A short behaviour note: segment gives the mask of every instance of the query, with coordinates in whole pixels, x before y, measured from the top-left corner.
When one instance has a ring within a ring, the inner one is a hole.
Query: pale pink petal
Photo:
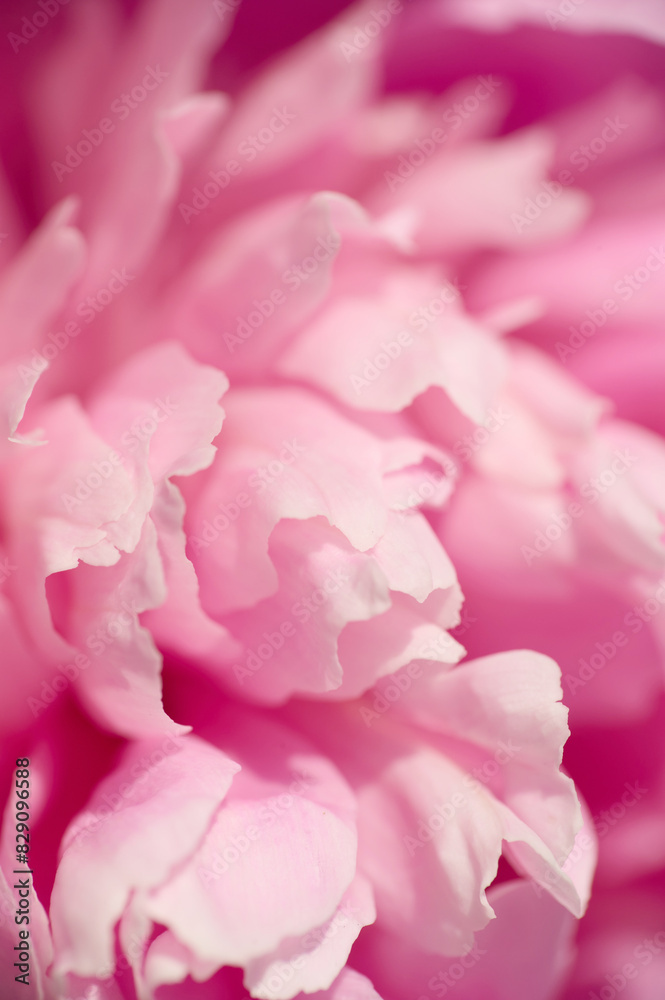
[[[0,323],[6,334],[3,356],[5,360],[12,358],[20,365],[19,374],[23,374],[23,368],[29,368],[24,377],[27,384],[34,379],[34,372],[38,373],[46,369],[46,361],[58,355],[60,349],[50,333],[49,326],[63,310],[69,294],[83,271],[86,254],[86,246],[80,232],[72,225],[77,213],[76,199],[70,198],[58,204],[3,271],[0,280]],[[40,289],[39,296],[34,293],[35,287]]]
[[[631,33],[661,42],[665,41],[665,21],[659,0],[639,0],[627,7],[621,0],[599,0],[591,5],[575,5],[561,11],[546,0],[455,0],[449,4],[450,16],[454,19],[487,29],[488,25],[495,30],[504,30],[519,22],[533,22],[549,29],[577,32],[606,32]]]
[[[504,802],[545,841],[555,855],[565,861],[581,819],[572,781],[559,772],[563,745],[568,736],[567,711],[559,700],[562,695],[559,669],[550,658],[527,651],[512,651],[470,661],[449,672],[427,677],[404,694],[396,710],[431,731],[471,742],[491,754],[499,746],[498,760],[501,764],[501,796]],[[553,816],[557,816],[560,826],[552,825]]]
[[[164,882],[176,867],[194,854],[230,785],[239,766],[222,753],[194,737],[168,738],[162,741],[138,742],[128,749],[116,771],[100,784],[85,812],[78,817],[65,836],[51,902],[51,918],[54,929],[55,971],[104,978],[113,973],[113,929],[134,892],[150,891]]]
[[[328,989],[307,995],[314,1000],[382,1000],[368,979],[347,965]]]
[[[553,139],[543,128],[514,133],[493,141],[472,143],[447,153],[445,147],[416,169],[404,185],[391,192],[385,188],[369,200],[373,212],[386,211],[389,206],[404,202],[419,213],[415,236],[418,248],[426,254],[492,247],[518,248],[551,241],[573,232],[585,221],[590,209],[589,199],[583,192],[558,185],[551,194],[547,189],[549,168],[554,152]],[[541,195],[550,199],[549,211],[541,211],[532,221],[525,213],[529,202]]]
[[[23,417],[28,402],[42,371],[32,366],[31,360],[26,356],[16,361],[0,367],[0,433],[3,440],[0,446],[3,452],[7,450],[3,439],[7,439],[13,443],[28,444],[37,444],[41,438],[34,435],[30,436],[15,433]]]
[[[665,544],[663,534],[663,514],[665,510],[665,447],[659,437],[639,427],[620,421],[612,421],[607,423],[589,446],[575,457],[572,478],[588,508],[583,523],[586,539],[593,551],[586,556],[590,563],[594,555],[601,571],[607,572],[614,558],[618,565],[613,569],[615,578],[620,567],[634,567],[656,580],[665,572]]]
[[[506,255],[490,263],[478,273],[470,300],[476,307],[485,307],[529,294],[539,296],[546,306],[548,328],[553,328],[554,348],[560,361],[566,363],[598,331],[619,323],[659,323],[665,267],[665,251],[662,246],[663,208],[627,216],[596,217],[572,240],[545,248],[532,248],[528,254]],[[561,295],[561,287],[566,288],[566,295]]]
[[[464,414],[479,421],[490,403],[504,369],[503,352],[493,335],[460,309],[460,292],[450,281],[429,267],[408,267],[396,260],[386,259],[389,244],[366,238],[344,243],[335,271],[330,297],[279,361],[279,370],[292,378],[303,378],[325,390],[349,406],[358,409],[399,411],[430,386],[441,386]]]
[[[216,715],[216,740],[243,766],[196,856],[162,888],[145,899],[145,912],[156,922],[165,926],[202,962],[241,965],[273,951],[284,939],[303,935],[331,919],[354,877],[356,856],[355,806],[351,792],[335,768],[303,741],[273,721],[235,708]]]
[[[332,917],[324,924],[314,929],[302,938],[283,941],[273,955],[249,962],[246,968],[245,984],[252,996],[270,1000],[288,1000],[300,992],[309,994],[330,988],[337,976],[343,973],[349,953],[362,928],[373,922],[376,916],[372,890],[366,879],[357,875]]]
[[[218,402],[228,388],[228,380],[222,372],[194,361],[180,344],[167,342],[141,352],[120,369],[94,401],[90,411],[91,420],[99,432],[127,456],[137,456],[146,450],[151,476],[155,483],[172,476],[187,476],[211,465],[216,449],[211,443],[221,430],[224,412]]]
[[[378,988],[389,997],[405,996],[442,997],[450,994],[465,1000],[511,1000],[524,997],[534,1000],[555,1000],[573,957],[572,939],[575,926],[574,918],[548,895],[534,892],[534,886],[521,880],[511,880],[491,887],[487,895],[497,916],[487,927],[477,933],[473,944],[464,955],[454,959],[428,954],[393,934],[373,928],[361,945],[358,957],[359,967],[373,978]],[[515,960],[518,941],[519,961]]]
[[[306,319],[328,291],[332,265],[339,249],[342,231],[363,217],[360,208],[344,196],[321,193],[307,199],[292,198],[255,209],[221,231],[168,290],[163,306],[152,320],[153,336],[186,338],[187,345],[202,359],[219,366],[230,375],[254,379],[266,370],[287,337]]]
[[[378,65],[374,58],[348,59],[342,46],[353,33],[353,29],[363,10],[357,6],[352,12],[345,12],[339,19],[303,41],[299,46],[280,57],[254,78],[235,105],[228,127],[222,136],[214,157],[220,165],[239,152],[244,174],[255,175],[273,171],[285,162],[301,157],[347,124],[348,116],[371,99],[378,89]],[[249,140],[262,126],[269,128],[270,118],[281,111],[284,117],[278,117],[270,144],[258,154],[257,146]]]
[[[510,855],[533,880],[579,915],[589,886],[579,879],[581,897],[563,866],[572,850],[581,819],[572,781],[559,773],[562,744],[567,735],[558,670],[552,662],[534,653],[503,653],[441,673],[427,673],[416,683],[407,677],[398,695],[379,709],[369,696],[333,721],[312,707],[288,709],[288,713],[338,762],[356,790],[359,802],[360,870],[370,878],[375,890],[379,922],[421,947],[442,954],[461,954],[472,945],[474,932],[485,926],[493,914],[484,892],[495,876],[503,842],[511,842]],[[419,728],[404,727],[406,717]]]
[[[206,615],[201,606],[198,580],[193,566],[185,554],[186,538],[183,528],[185,506],[182,496],[175,486],[166,482],[156,498],[151,511],[151,518],[157,530],[159,553],[163,567],[166,590],[166,597],[159,606],[145,612],[141,620],[158,643],[160,647],[217,662],[234,658],[240,653],[240,646],[231,639],[227,628]]]
[[[222,676],[245,696],[267,703],[278,703],[294,693],[328,695],[340,700],[359,695],[379,678],[404,666],[429,642],[442,645],[444,661],[455,662],[464,651],[444,631],[457,624],[461,597],[453,568],[425,519],[416,514],[400,517],[392,515],[385,535],[369,554],[358,553],[320,517],[303,525],[296,521],[282,521],[271,534],[270,555],[279,573],[279,591],[253,608],[224,617],[233,636],[244,643],[245,651]]]
[[[176,192],[180,164],[160,124],[160,115],[169,113],[200,86],[205,61],[231,25],[230,18],[223,22],[209,2],[198,0],[184,8],[171,0],[156,0],[139,8],[131,30],[122,37],[96,86],[88,91],[95,97],[79,110],[79,121],[59,137],[59,145],[52,151],[58,166],[52,186],[85,191],[82,210],[82,227],[91,245],[91,259],[82,291],[85,296],[105,286],[113,269],[123,267],[135,274],[158,239]],[[107,132],[98,131],[96,146],[84,159],[75,150],[71,166],[66,159],[66,144],[76,145],[84,136],[82,130],[91,121],[99,122],[105,118],[110,124]],[[85,61],[77,61],[74,71],[68,65],[65,79],[74,78],[80,87],[86,75]],[[97,43],[100,20],[91,19],[83,30],[91,33]],[[122,98],[136,87],[144,96],[128,105]],[[208,127],[203,120],[198,127]]]
[[[147,738],[165,732],[186,732],[188,728],[173,723],[163,709],[161,676],[162,658],[149,631],[140,623],[139,614],[164,602],[165,582],[158,547],[155,526],[148,520],[136,551],[108,571],[100,573],[93,567],[82,567],[73,575],[70,583],[73,605],[69,619],[60,624],[71,644],[85,651],[85,669],[81,670],[76,687],[88,710],[101,725],[129,738]]]

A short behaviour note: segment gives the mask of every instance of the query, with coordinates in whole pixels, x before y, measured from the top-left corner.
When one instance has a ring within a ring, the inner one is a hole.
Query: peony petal
[[[353,797],[335,768],[312,751],[312,747],[275,722],[236,708],[217,715],[214,729],[222,735],[215,738],[238,759],[243,767],[192,862],[145,900],[145,912],[156,922],[166,926],[200,962],[241,965],[275,950],[284,939],[302,936],[331,919],[355,875],[356,841]]]
[[[73,973],[107,979],[114,969],[113,929],[133,893],[157,888],[196,850],[239,768],[230,758],[195,737],[169,738],[162,741],[139,742],[129,747],[115,772],[99,785],[86,811],[78,817],[66,834],[51,901],[51,918],[54,929],[55,965],[56,973]],[[160,836],[149,835],[157,829]]]

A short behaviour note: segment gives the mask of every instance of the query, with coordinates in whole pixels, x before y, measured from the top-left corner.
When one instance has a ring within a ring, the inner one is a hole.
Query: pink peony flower
[[[7,663],[0,714],[5,804],[0,839],[1,995],[56,1000],[165,1000],[261,998],[524,1000],[654,998],[665,962],[662,914],[664,775],[658,740],[663,709],[665,425],[659,405],[662,374],[664,18],[655,3],[418,0],[277,9],[256,0],[142,0],[136,4],[40,2],[3,7],[5,84],[20,100],[1,117],[6,152],[0,171],[1,472],[0,627]]]

